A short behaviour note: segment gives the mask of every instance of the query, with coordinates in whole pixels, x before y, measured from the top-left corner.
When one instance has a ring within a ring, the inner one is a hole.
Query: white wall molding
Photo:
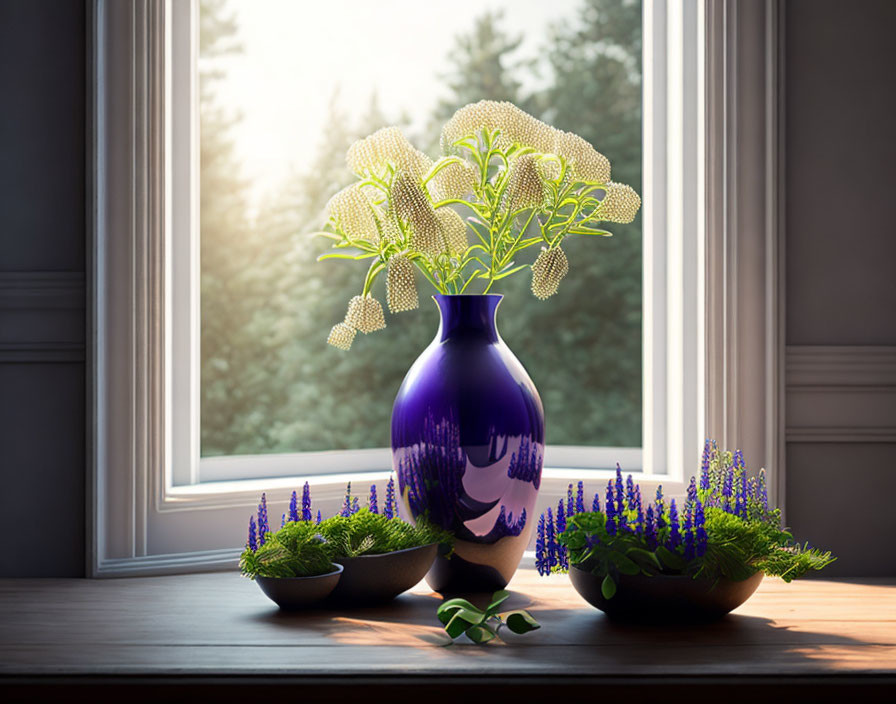
[[[84,331],[84,312],[86,304],[85,275],[79,272],[23,271],[19,272],[0,272],[0,363],[60,363],[85,361]]]
[[[896,346],[788,346],[786,359],[787,401],[786,437],[788,442],[823,443],[827,442],[848,443],[896,442]]]

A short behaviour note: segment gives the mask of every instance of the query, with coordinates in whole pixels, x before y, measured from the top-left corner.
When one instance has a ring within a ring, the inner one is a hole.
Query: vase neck
[[[441,342],[455,339],[474,338],[489,342],[496,342],[500,339],[496,325],[496,310],[503,296],[499,294],[457,295],[436,294],[433,297],[439,307],[441,315],[441,322],[437,339]]]

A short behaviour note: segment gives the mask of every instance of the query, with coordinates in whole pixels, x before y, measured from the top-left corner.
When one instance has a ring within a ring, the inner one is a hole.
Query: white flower
[[[374,206],[360,188],[355,184],[344,189],[335,194],[327,204],[327,211],[339,230],[351,239],[364,239],[376,244],[379,240],[379,232],[374,214]]]
[[[337,323],[331,330],[327,339],[327,343],[337,348],[347,351],[351,348],[352,343],[356,334],[356,330],[346,323]]]
[[[609,181],[605,190],[605,195],[598,210],[597,219],[619,223],[629,223],[633,221],[641,205],[640,196],[628,185]]]
[[[397,255],[389,259],[386,280],[387,302],[390,312],[395,313],[415,309],[419,306],[413,263],[403,255]]]
[[[578,135],[558,130],[555,134],[555,140],[551,151],[566,160],[569,165],[574,180],[590,184],[600,184],[607,183],[610,178],[610,162],[605,156],[596,151],[592,145]]]
[[[386,327],[383,309],[380,303],[369,295],[365,296],[355,296],[350,300],[344,323],[365,334],[382,329]]]
[[[569,271],[567,256],[559,246],[552,249],[543,249],[532,266],[533,277],[532,275],[531,289],[534,295],[540,299],[544,300],[555,294],[561,281]]]

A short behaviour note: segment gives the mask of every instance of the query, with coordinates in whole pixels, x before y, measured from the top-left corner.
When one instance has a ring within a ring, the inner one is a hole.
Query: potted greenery
[[[375,484],[371,488],[367,506],[362,508],[348,485],[342,510],[335,516],[323,520],[319,510],[315,520],[312,514],[309,484],[305,484],[300,508],[296,491],[292,496],[288,514],[283,514],[279,531],[271,532],[268,525],[266,496],[262,495],[257,515],[250,518],[248,543],[240,561],[243,574],[255,580],[266,594],[283,608],[295,608],[320,603],[329,598],[330,603],[348,606],[378,603],[390,600],[419,582],[433,564],[439,544],[451,544],[451,535],[420,520],[415,526],[400,519],[395,498],[394,481],[389,479],[383,513],[379,511]]]
[[[741,452],[720,452],[713,441],[705,444],[699,485],[693,476],[681,509],[673,499],[667,503],[659,486],[654,502],[645,501],[630,474],[624,483],[618,465],[615,482],[608,483],[602,508],[599,494],[595,494],[589,511],[585,511],[582,481],[574,499],[571,484],[566,504],[561,500],[555,515],[550,508],[539,518],[535,563],[540,573],[568,572],[574,588],[591,604],[613,617],[631,620],[665,621],[710,619],[722,616],[746,601],[766,575],[779,577],[788,582],[813,570],[820,570],[834,560],[831,554],[796,543],[790,533],[780,527],[780,509],[769,509],[764,469],[754,478],[749,477]]]

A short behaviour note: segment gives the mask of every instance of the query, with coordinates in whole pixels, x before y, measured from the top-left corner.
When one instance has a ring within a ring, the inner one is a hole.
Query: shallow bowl
[[[708,621],[718,619],[744,603],[756,590],[764,575],[758,572],[744,580],[736,581],[725,578],[714,580],[695,578],[684,575],[659,575],[650,577],[642,575],[620,575],[617,584],[617,591],[611,599],[606,599],[601,592],[602,577],[572,565],[569,571],[570,580],[576,590],[585,600],[614,619],[629,621],[648,621],[652,623],[671,623],[693,621]]]
[[[438,544],[432,544],[376,555],[364,555],[356,557],[335,559],[344,569],[341,579],[328,600],[346,606],[382,603],[390,600],[419,583],[429,570],[435,560]]]
[[[334,571],[326,574],[304,577],[280,578],[256,576],[255,580],[263,592],[283,610],[293,610],[307,608],[319,604],[331,594],[339,582],[343,571],[343,565],[333,564]]]

